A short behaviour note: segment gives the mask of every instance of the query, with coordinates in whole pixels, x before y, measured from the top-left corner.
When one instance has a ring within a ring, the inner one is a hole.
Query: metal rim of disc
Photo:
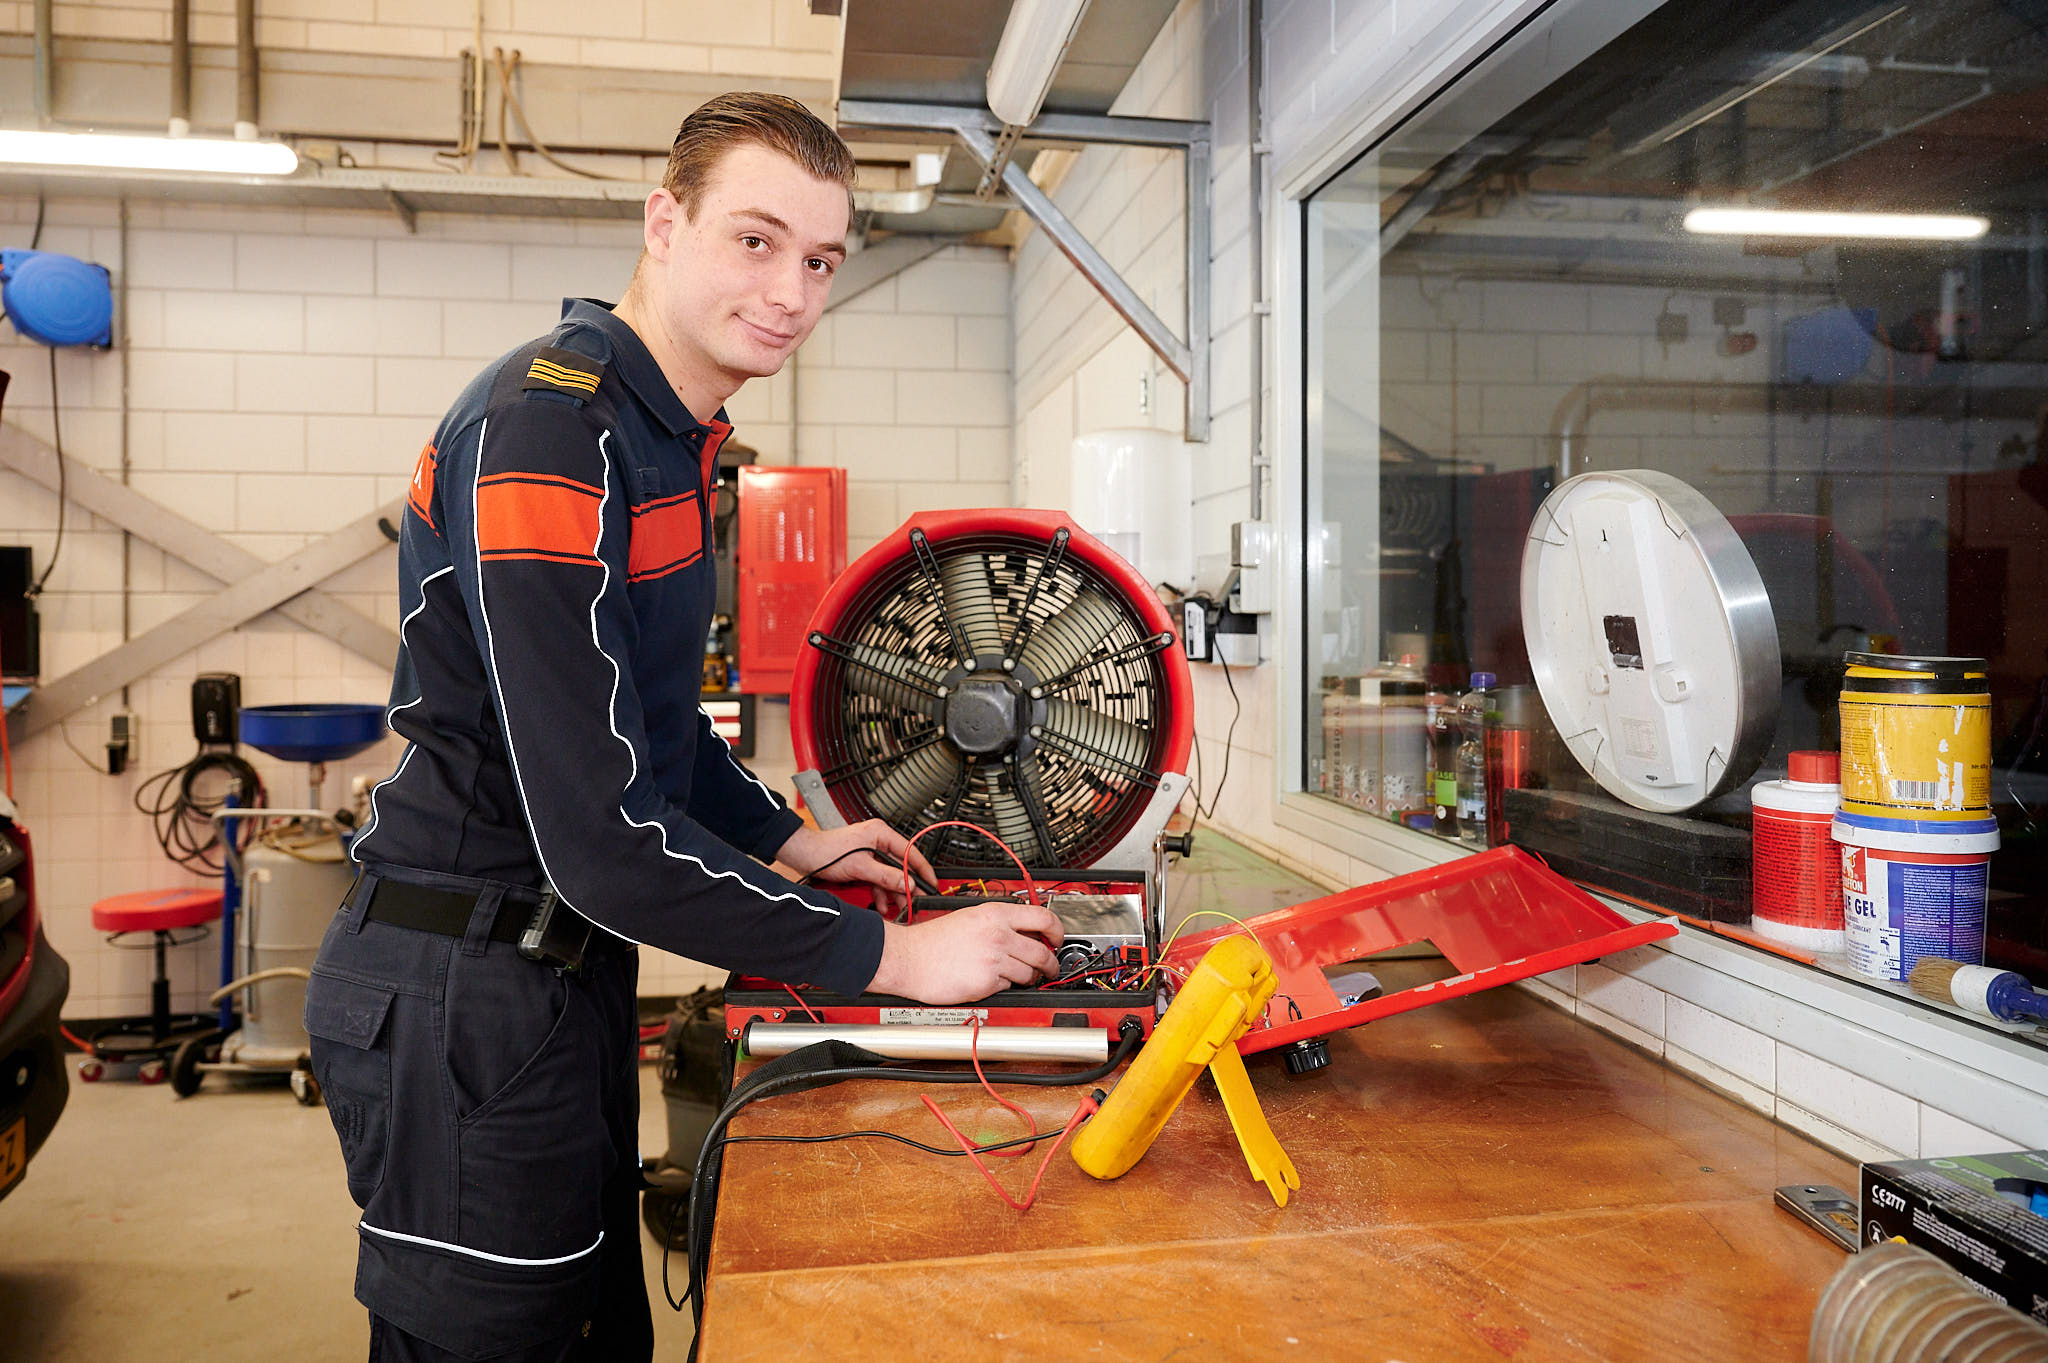
[[[1634,806],[1655,812],[1681,813],[1739,786],[1758,768],[1775,738],[1782,683],[1782,667],[1773,607],[1753,559],[1724,515],[1702,494],[1675,477],[1651,469],[1582,473],[1558,485],[1541,504],[1526,540],[1520,575],[1520,603],[1524,636],[1537,689],[1554,723],[1565,713],[1560,660],[1536,633],[1540,618],[1539,567],[1545,547],[1556,547],[1537,533],[1544,524],[1555,523],[1557,510],[1592,486],[1615,486],[1633,490],[1657,503],[1665,523],[1691,540],[1695,554],[1722,607],[1722,634],[1734,658],[1738,680],[1733,731],[1720,773],[1701,785],[1705,795],[1681,800],[1658,800],[1660,794],[1626,782],[1597,765],[1586,768],[1604,790]],[[1712,770],[1710,749],[1703,775]]]

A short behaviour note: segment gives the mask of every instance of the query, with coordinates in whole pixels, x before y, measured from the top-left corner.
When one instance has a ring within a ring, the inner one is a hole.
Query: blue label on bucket
[[[1875,849],[1843,847],[1844,909],[1849,965],[1859,973],[1879,979],[1902,980],[1922,957],[1942,957],[1976,965],[1982,961],[1989,860],[1960,864],[1934,864],[1891,860]]]

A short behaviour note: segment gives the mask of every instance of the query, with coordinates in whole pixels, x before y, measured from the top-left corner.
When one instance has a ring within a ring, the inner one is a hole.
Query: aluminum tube
[[[169,130],[170,136],[186,136],[190,127],[190,93],[191,71],[189,35],[190,31],[190,0],[172,0],[171,21],[171,87]]]
[[[254,140],[258,135],[258,62],[255,34],[255,0],[236,0],[237,72],[237,105],[235,135],[239,140]]]
[[[1057,1027],[981,1027],[976,1036],[972,1028],[958,1025],[769,1023],[756,1020],[748,1026],[741,1040],[749,1057],[776,1057],[824,1040],[844,1041],[893,1059],[966,1061],[977,1054],[981,1061],[1029,1061],[1103,1064],[1112,1052],[1112,1035],[1108,1029]]]

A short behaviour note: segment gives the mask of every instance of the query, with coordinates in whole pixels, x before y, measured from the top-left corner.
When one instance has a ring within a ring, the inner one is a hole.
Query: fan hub
[[[977,756],[999,753],[1013,748],[1025,730],[1027,719],[1023,688],[1009,676],[968,677],[950,689],[945,701],[944,722],[946,736],[960,752]]]

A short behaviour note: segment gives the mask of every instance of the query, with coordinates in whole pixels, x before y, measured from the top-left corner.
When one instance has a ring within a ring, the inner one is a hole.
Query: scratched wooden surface
[[[1855,1166],[1518,991],[1502,989],[1404,1014],[1332,1038],[1332,1065],[1296,1079],[1271,1056],[1252,1061],[1253,1084],[1304,1185],[1283,1210],[1249,1177],[1212,1085],[1200,1082],[1145,1159],[1120,1181],[1093,1182],[1061,1151],[1032,1210],[1020,1216],[999,1202],[972,1166],[879,1141],[729,1147],[703,1332],[705,1360],[1270,1358],[1289,1354],[1394,1360],[1623,1360],[1667,1354],[1749,1361],[1803,1358],[1811,1310],[1842,1254],[1771,1205],[1772,1188],[1800,1181],[1854,1187]],[[764,1101],[734,1125],[734,1134],[812,1134],[875,1126],[947,1144],[913,1087],[866,1082]],[[976,1089],[933,1088],[933,1097],[964,1132],[991,1140],[1016,1134],[1018,1122]],[[1006,1089],[1048,1128],[1067,1119],[1074,1092]],[[1390,991],[1444,970],[1442,962],[1395,962],[1378,971]],[[1017,1195],[1037,1166],[1037,1154],[997,1167]]]

